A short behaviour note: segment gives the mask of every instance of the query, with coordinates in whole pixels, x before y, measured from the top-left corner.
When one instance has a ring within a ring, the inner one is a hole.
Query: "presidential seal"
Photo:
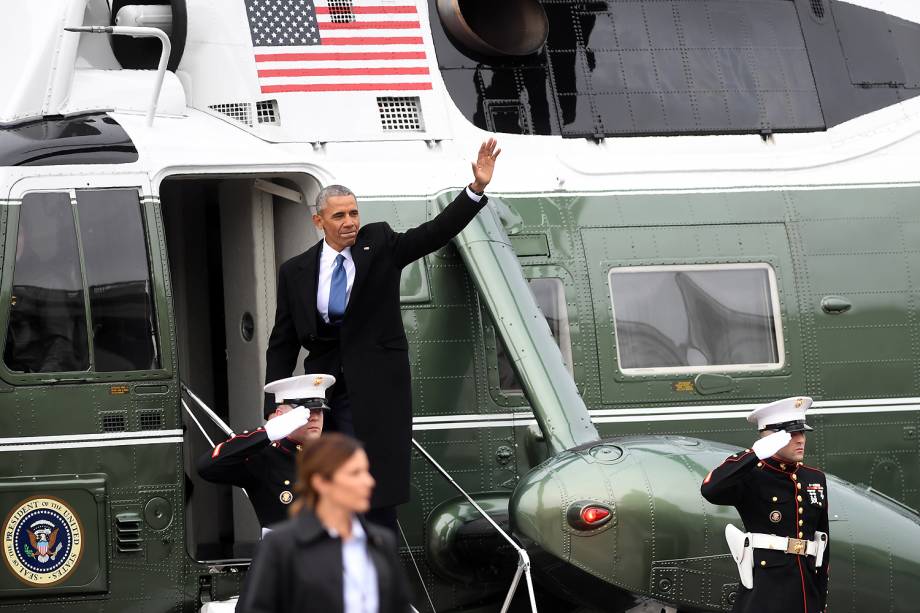
[[[82,527],[78,517],[68,505],[59,499],[49,496],[40,496],[27,499],[18,504],[7,517],[3,525],[3,548],[4,560],[8,568],[18,579],[31,586],[48,586],[61,582],[77,568],[83,552],[83,540]]]

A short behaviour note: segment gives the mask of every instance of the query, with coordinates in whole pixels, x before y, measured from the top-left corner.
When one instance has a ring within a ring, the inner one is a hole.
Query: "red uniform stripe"
[[[271,85],[261,87],[261,92],[266,94],[271,93],[302,92],[360,91],[414,90],[432,90],[432,83],[356,83],[352,84],[344,83],[330,83],[328,84],[305,84]]]
[[[796,556],[798,564],[800,575],[802,589],[803,601],[803,613],[808,613],[807,599],[804,578],[804,573],[802,567],[801,556]]]
[[[429,69],[425,67],[398,67],[396,68],[316,68],[294,69],[267,69],[258,71],[258,77],[298,77],[313,76],[382,75],[404,75],[429,74]]]

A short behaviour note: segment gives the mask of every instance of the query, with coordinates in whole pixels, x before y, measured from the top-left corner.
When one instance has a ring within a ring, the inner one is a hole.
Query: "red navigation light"
[[[611,507],[596,501],[588,500],[582,500],[572,503],[568,508],[566,514],[566,518],[569,525],[574,529],[578,531],[589,531],[594,532],[605,526],[613,520],[613,511]]]
[[[590,526],[601,522],[607,519],[610,515],[610,510],[601,507],[589,506],[581,510],[581,517],[584,522]]]

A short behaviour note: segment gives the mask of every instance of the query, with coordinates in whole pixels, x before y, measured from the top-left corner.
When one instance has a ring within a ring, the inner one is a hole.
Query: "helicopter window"
[[[558,278],[534,278],[529,280],[529,286],[536,300],[537,304],[544,316],[556,342],[559,346],[565,363],[571,373],[571,345],[564,287],[563,281]],[[499,386],[502,391],[511,392],[520,392],[522,388],[515,374],[503,342],[499,338],[497,343],[498,361]]]
[[[4,362],[9,369],[16,372],[33,373],[87,370],[89,359],[83,287],[73,211],[69,194],[65,192],[25,194],[21,205],[7,335],[4,351]]]
[[[609,274],[620,369],[627,374],[698,372],[710,370],[761,370],[781,367],[783,351],[779,322],[779,306],[775,275],[768,264],[730,264],[724,265],[657,266],[613,268]]]
[[[93,344],[96,372],[106,372],[155,369],[159,366],[152,292],[143,221],[138,191],[129,189],[77,190],[77,204],[90,306]]]

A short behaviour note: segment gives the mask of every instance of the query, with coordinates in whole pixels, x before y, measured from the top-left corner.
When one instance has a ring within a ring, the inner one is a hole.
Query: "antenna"
[[[152,98],[146,117],[146,123],[148,127],[152,126],[165,73],[171,51],[171,43],[166,33],[162,29],[151,27],[107,26],[84,26],[80,27],[68,27],[63,29],[72,32],[82,32],[96,34],[102,34],[123,35],[135,37],[156,37],[162,42],[162,48],[158,66],[155,86]]]

